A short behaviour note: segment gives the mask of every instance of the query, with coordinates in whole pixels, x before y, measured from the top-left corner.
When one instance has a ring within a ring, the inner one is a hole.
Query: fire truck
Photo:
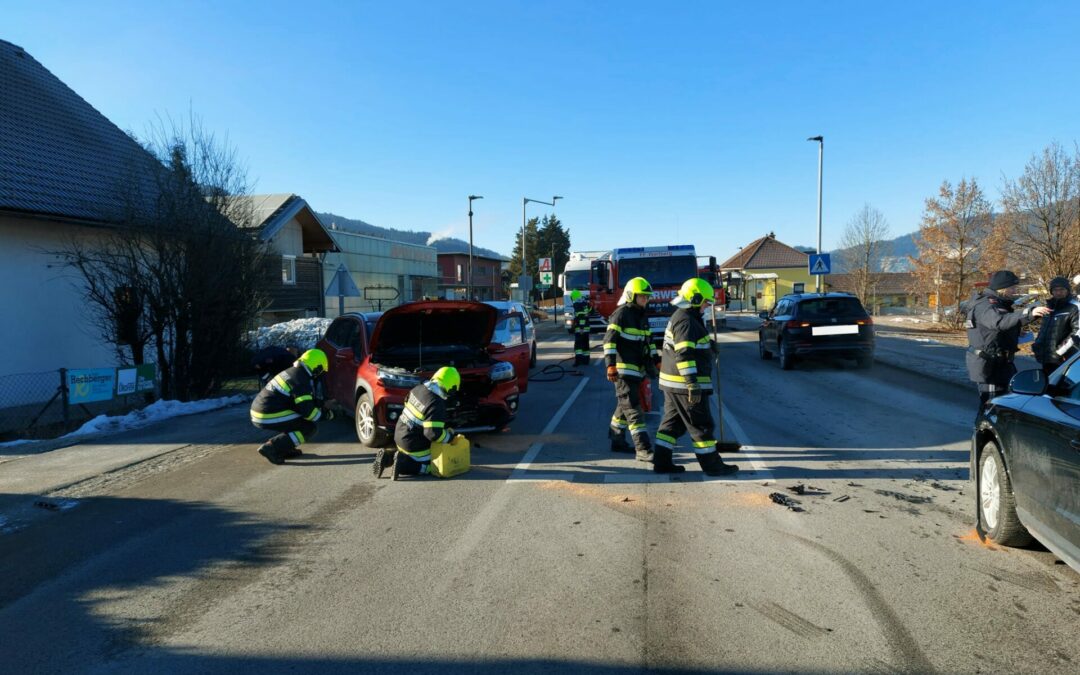
[[[675,308],[670,302],[686,280],[698,276],[707,277],[699,272],[698,259],[693,245],[671,245],[667,246],[618,248],[591,262],[590,295],[593,307],[606,320],[616,308],[621,297],[625,283],[635,277],[644,277],[653,288],[653,294],[646,309],[653,340],[660,344],[668,321]],[[706,270],[715,278],[716,268],[715,258],[711,258]]]

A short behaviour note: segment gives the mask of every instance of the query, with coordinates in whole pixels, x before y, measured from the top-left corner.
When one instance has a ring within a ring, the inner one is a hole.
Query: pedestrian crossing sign
[[[831,268],[831,263],[830,254],[810,254],[808,257],[808,270],[810,275],[825,275],[830,274]]]

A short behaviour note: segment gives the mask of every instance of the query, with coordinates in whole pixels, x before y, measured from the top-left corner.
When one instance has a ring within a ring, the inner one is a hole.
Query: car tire
[[[780,367],[784,370],[791,370],[795,364],[795,357],[791,352],[787,342],[781,338],[779,346],[779,357]]]
[[[357,398],[354,420],[358,439],[364,446],[375,448],[388,445],[390,440],[389,434],[378,426],[374,414],[374,406],[370,394],[364,392]]]
[[[872,368],[874,363],[874,359],[872,355],[868,356],[857,356],[856,361],[857,367],[864,370]]]
[[[759,335],[759,356],[761,360],[770,360],[773,356],[771,352],[766,348],[765,343],[764,337],[761,335]]]
[[[1032,537],[1020,521],[1015,508],[1015,499],[1011,488],[1011,484],[1001,453],[994,442],[988,442],[983,448],[979,460],[979,489],[977,497],[977,507],[980,511],[980,519],[987,536],[996,543],[1007,546],[1022,546],[1031,542]]]
[[[530,361],[529,365],[530,369],[536,367],[537,363],[537,347],[535,342],[532,344]]]

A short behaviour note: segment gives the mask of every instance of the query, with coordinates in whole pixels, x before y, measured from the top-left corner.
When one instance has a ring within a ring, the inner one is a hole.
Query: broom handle
[[[719,428],[719,439],[722,444],[725,440],[725,436],[723,420],[723,407],[721,383],[719,368],[719,358],[717,353],[712,349],[710,349],[713,365],[714,387],[716,391],[716,400]],[[713,333],[713,345],[717,345],[718,330],[715,315],[715,306],[711,306],[711,314]]]

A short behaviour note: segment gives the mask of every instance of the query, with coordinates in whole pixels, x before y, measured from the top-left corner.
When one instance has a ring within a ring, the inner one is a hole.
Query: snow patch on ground
[[[235,396],[187,402],[168,400],[157,401],[142,409],[136,410],[121,416],[101,415],[90,420],[77,430],[62,437],[65,439],[105,432],[114,433],[136,429],[171,418],[201,413],[249,401],[248,397],[237,395]],[[5,443],[0,443],[0,447],[8,447],[29,442],[24,440],[18,440]]]
[[[296,346],[301,352],[313,348],[322,337],[332,320],[328,318],[305,318],[279,323],[260,328],[247,334],[249,344],[256,350],[271,346],[283,347]]]

